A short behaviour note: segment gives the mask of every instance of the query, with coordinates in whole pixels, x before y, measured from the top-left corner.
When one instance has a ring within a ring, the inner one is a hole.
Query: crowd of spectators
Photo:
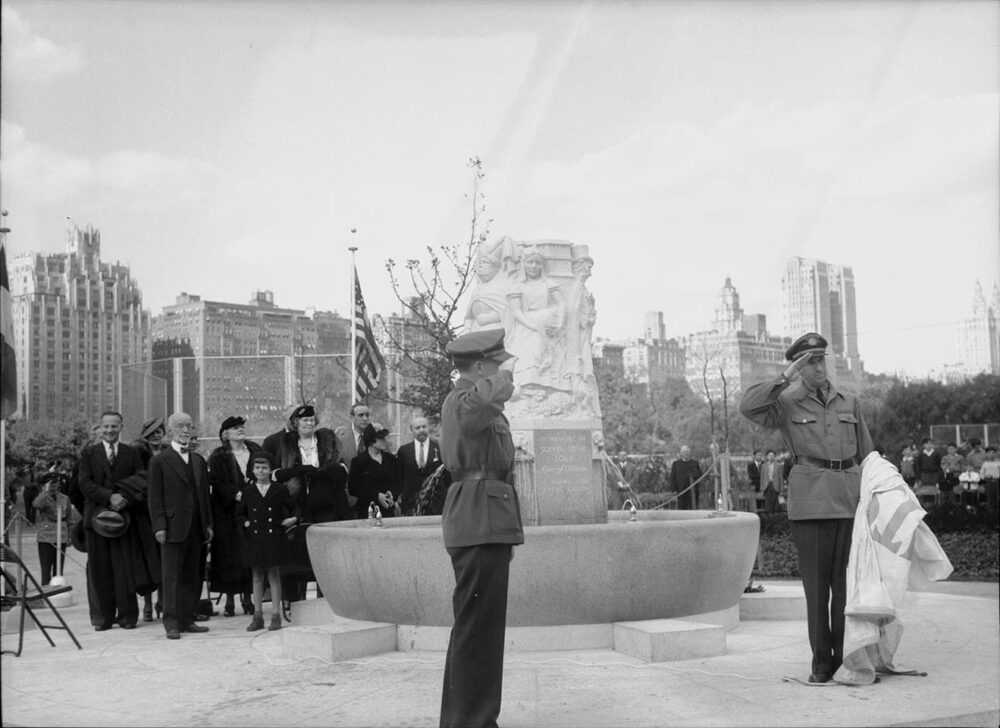
[[[947,442],[943,451],[932,438],[924,438],[919,448],[915,443],[904,447],[895,463],[904,479],[926,506],[959,506],[980,517],[983,523],[994,527],[998,526],[998,502],[1000,498],[1000,453],[995,446],[984,447],[980,439],[973,437],[960,443]]]
[[[244,614],[253,616],[251,630],[264,629],[262,603],[269,591],[273,614],[268,630],[281,627],[280,607],[305,596],[307,583],[314,580],[305,545],[305,531],[311,524],[359,518],[439,514],[450,479],[443,473],[438,442],[431,435],[426,417],[414,417],[410,425],[411,440],[395,454],[389,444],[389,430],[371,421],[371,409],[359,403],[350,408],[351,427],[320,428],[312,406],[289,407],[286,425],[257,444],[246,437],[246,420],[237,414],[226,418],[219,427],[219,446],[203,457],[189,416],[183,413],[142,422],[139,438],[131,443],[119,442],[123,421],[119,412],[105,411],[91,430],[92,440],[72,463],[57,462],[12,471],[5,498],[9,524],[16,507],[35,528],[42,585],[61,572],[61,561],[70,542],[87,555],[87,590],[91,621],[97,632],[162,619],[169,638],[176,639],[183,632],[203,632],[213,610],[203,591],[225,598],[222,616],[235,616],[237,600]]]

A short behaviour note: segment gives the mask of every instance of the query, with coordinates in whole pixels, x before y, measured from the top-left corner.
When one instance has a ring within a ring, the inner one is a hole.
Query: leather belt
[[[796,456],[796,463],[807,464],[836,471],[841,471],[853,466],[857,463],[854,458],[839,460],[831,460],[815,458],[807,456]]]
[[[503,471],[496,471],[482,469],[478,470],[462,471],[452,473],[452,479],[454,482],[463,481],[493,480],[506,482],[508,478],[508,473]]]

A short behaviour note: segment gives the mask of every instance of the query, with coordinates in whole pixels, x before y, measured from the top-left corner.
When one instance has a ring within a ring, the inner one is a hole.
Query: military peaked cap
[[[446,349],[453,359],[466,361],[489,360],[500,362],[505,361],[513,357],[504,349],[504,332],[502,328],[474,332],[461,335],[448,344]]]
[[[826,339],[819,333],[811,332],[803,335],[796,340],[785,352],[785,359],[792,362],[807,352],[815,355],[826,355],[826,350],[828,343]]]

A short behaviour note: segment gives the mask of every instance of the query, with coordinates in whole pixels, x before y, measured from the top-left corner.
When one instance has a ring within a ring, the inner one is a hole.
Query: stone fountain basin
[[[608,524],[534,526],[525,528],[525,544],[515,547],[510,574],[507,624],[512,627],[587,624],[701,616],[725,612],[738,614],[738,603],[755,561],[759,534],[758,516],[739,512],[713,518],[710,511],[640,511],[636,522],[629,522],[626,512],[610,511]],[[442,538],[440,516],[385,519],[383,527],[374,527],[362,520],[317,524],[307,530],[307,543],[316,579],[334,613],[344,618],[406,625],[449,626],[453,623],[451,599],[455,578]]]

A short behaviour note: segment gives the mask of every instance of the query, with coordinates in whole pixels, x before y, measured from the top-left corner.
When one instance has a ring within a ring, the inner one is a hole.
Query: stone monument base
[[[601,469],[594,466],[593,431],[600,431],[600,420],[558,421],[530,420],[513,420],[511,424],[514,441],[518,447],[515,469],[516,486],[521,507],[523,523],[527,526],[590,524],[607,523],[607,498]]]

